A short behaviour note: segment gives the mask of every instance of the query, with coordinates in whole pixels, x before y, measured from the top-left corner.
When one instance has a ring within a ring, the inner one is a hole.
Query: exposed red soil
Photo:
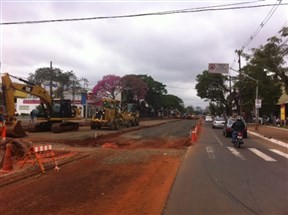
[[[35,184],[35,178],[29,178],[25,180],[26,185],[10,186],[3,187],[1,193],[1,214],[46,214],[70,214],[135,215],[139,214],[160,215],[182,159],[185,153],[187,147],[190,143],[189,139],[158,139],[144,141],[124,139],[118,140],[117,136],[106,138],[100,138],[96,140],[92,138],[84,141],[76,140],[57,140],[58,143],[74,146],[74,145],[81,146],[98,147],[99,151],[70,165],[63,166],[58,174],[50,172],[40,177],[41,185],[39,183]],[[15,199],[16,190],[21,186],[21,190],[28,193],[31,184],[38,193],[30,194],[24,198],[38,199],[45,199],[45,204],[31,207],[27,210],[23,210],[19,213],[19,208],[24,207],[27,202],[22,202]],[[33,143],[41,143],[51,141],[48,137],[44,138],[33,138]],[[57,195],[58,192],[66,188],[65,192],[75,193]],[[63,152],[57,153],[57,157],[66,155]],[[74,182],[81,181],[81,187]],[[95,177],[95,180],[86,180],[86,178],[91,178]],[[13,202],[13,208],[9,203]],[[83,166],[90,167],[92,168],[83,168]],[[72,177],[74,180],[67,180]],[[49,176],[49,180],[44,179]]]

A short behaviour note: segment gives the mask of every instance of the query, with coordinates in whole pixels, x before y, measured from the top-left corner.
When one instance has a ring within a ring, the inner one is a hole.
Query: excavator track
[[[79,128],[79,123],[71,122],[62,122],[58,123],[53,123],[51,127],[51,131],[54,133],[61,133],[67,131],[71,131],[78,130]]]
[[[29,133],[30,132],[40,132],[51,131],[51,123],[49,122],[43,122],[39,123],[31,123],[29,124],[27,129]]]

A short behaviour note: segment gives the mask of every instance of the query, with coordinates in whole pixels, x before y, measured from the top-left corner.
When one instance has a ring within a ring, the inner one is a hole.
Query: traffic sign
[[[261,108],[262,104],[262,100],[260,99],[255,99],[255,107],[257,108]]]
[[[229,71],[229,64],[219,63],[209,63],[208,68],[208,72],[211,73],[228,73]]]

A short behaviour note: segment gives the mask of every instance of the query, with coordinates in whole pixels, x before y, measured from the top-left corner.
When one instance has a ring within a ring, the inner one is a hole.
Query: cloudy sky
[[[89,87],[93,88],[97,82],[104,76],[110,74],[121,76],[128,74],[146,74],[167,86],[168,93],[180,97],[186,105],[206,107],[207,103],[199,98],[195,89],[197,75],[208,69],[208,63],[228,63],[234,69],[238,68],[236,50],[244,47],[244,52],[249,52],[251,48],[255,48],[265,44],[268,38],[275,35],[284,26],[288,26],[288,0],[282,0],[281,6],[272,7],[280,2],[276,0],[259,1],[255,0],[204,1],[85,1],[26,1],[0,0],[0,50],[1,72],[7,72],[19,77],[26,78],[38,68],[50,66],[50,60],[54,66],[65,71],[73,71],[79,79],[83,77],[89,79]],[[47,22],[35,24],[26,24],[20,23],[26,21],[59,20],[68,19],[68,21],[57,22]],[[153,13],[155,15],[124,17],[115,18],[115,16],[122,16]],[[172,13],[157,15],[167,11]],[[69,21],[71,19],[80,19],[77,21]],[[231,7],[239,9],[226,9]],[[89,20],[85,18],[94,18]],[[184,14],[182,10],[186,10]]]

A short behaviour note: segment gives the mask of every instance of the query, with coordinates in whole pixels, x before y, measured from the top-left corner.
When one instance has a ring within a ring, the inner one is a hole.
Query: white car
[[[223,128],[226,121],[224,117],[217,117],[213,120],[212,124],[212,128]]]
[[[205,117],[205,121],[208,122],[212,122],[213,120],[212,116],[208,115],[206,116]]]

